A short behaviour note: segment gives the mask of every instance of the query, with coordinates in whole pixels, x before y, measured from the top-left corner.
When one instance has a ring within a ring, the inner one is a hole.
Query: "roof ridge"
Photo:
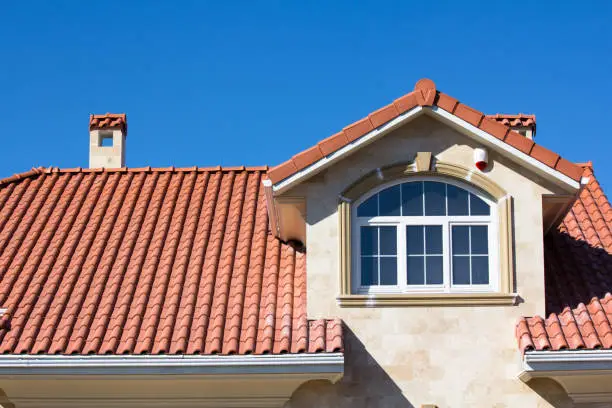
[[[320,141],[311,147],[296,154],[284,162],[270,169],[267,175],[275,185],[322,160],[358,139],[365,136],[387,124],[409,111],[418,107],[438,108],[452,115],[490,135],[557,172],[578,182],[582,175],[582,170],[578,166],[530,139],[520,134],[502,122],[473,108],[446,94],[437,89],[435,84],[431,79],[423,78],[416,83],[413,91],[406,94],[387,105],[346,126],[339,132]],[[535,117],[522,117],[528,119],[535,125]]]
[[[257,166],[218,166],[208,166],[176,167],[172,166],[168,167],[143,167],[99,168],[87,168],[77,167],[73,168],[45,167],[33,167],[31,170],[20,173],[16,173],[12,176],[0,179],[0,188],[11,183],[42,174],[59,173],[118,173],[166,172],[220,172],[239,171],[254,172],[258,171],[265,172],[269,170],[269,165]]]

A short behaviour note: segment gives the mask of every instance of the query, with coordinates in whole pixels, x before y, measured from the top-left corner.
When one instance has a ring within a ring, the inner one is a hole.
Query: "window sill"
[[[438,294],[417,293],[413,294],[381,294],[359,295],[341,295],[336,298],[340,307],[400,307],[423,306],[512,306],[518,304],[518,294],[494,293],[440,293]]]

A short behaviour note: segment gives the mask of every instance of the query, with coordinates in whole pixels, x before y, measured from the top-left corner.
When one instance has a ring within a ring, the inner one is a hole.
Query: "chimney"
[[[520,114],[504,114],[486,115],[488,119],[492,119],[509,127],[520,134],[532,140],[535,138],[536,128],[536,119],[535,115],[533,115],[518,113]]]
[[[102,115],[90,115],[89,127],[90,135],[90,145],[89,168],[118,168],[125,167],[125,144],[127,133],[127,119],[126,114],[114,114],[109,113]]]

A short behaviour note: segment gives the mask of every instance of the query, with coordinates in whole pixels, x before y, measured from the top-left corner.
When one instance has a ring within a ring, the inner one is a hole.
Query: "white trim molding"
[[[233,407],[283,407],[298,387],[308,381],[319,380],[335,382],[342,377],[344,369],[344,357],[342,353],[227,356],[175,355],[0,355],[0,406],[14,406],[22,408],[55,407],[93,408],[120,407],[142,408],[161,407],[206,408]]]
[[[575,403],[612,403],[612,354],[612,350],[605,350],[528,351],[523,357],[523,371],[519,374],[519,378],[526,383],[535,378],[549,378],[560,384]]]
[[[273,186],[274,194],[278,195],[298,184],[305,179],[319,172],[344,158],[355,150],[367,145],[385,135],[404,124],[419,116],[424,112],[424,108],[420,106],[416,106],[383,125],[371,131],[351,142],[334,152],[310,165],[278,183]]]
[[[168,374],[177,375],[204,374],[209,375],[285,374],[295,374],[320,373],[343,376],[344,357],[342,353],[314,353],[312,354],[249,355],[99,355],[0,355],[0,378],[7,375],[128,375]]]
[[[567,190],[573,192],[579,189],[581,184],[562,173],[546,165],[506,143],[474,126],[462,119],[436,106],[430,107],[416,106],[381,126],[369,132],[334,152],[272,186],[274,194],[279,195],[303,181],[342,159],[361,147],[365,146],[425,113],[430,116],[435,117],[450,125],[467,136],[501,153],[518,163],[523,165],[546,179]]]

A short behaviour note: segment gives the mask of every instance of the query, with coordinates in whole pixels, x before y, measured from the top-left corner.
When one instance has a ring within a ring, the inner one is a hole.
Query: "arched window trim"
[[[515,292],[513,224],[512,215],[512,197],[502,188],[486,175],[454,163],[443,162],[433,158],[424,161],[425,165],[419,165],[419,152],[414,161],[395,164],[371,171],[356,181],[339,194],[338,212],[339,230],[339,287],[338,304],[342,307],[413,306],[423,306],[478,305],[483,306],[516,305],[520,298]],[[497,202],[498,218],[498,235],[499,249],[498,254],[500,271],[499,290],[493,293],[443,293],[357,294],[352,292],[352,250],[351,245],[352,203],[381,184],[402,178],[410,178],[419,176],[444,176],[475,186]],[[429,152],[422,156],[430,156]]]
[[[376,186],[351,204],[351,233],[352,260],[351,292],[355,294],[363,294],[440,293],[490,293],[499,291],[499,270],[498,247],[495,243],[499,234],[498,229],[498,217],[497,202],[486,193],[467,183],[459,181],[451,177],[435,175],[416,175],[409,177],[399,178]],[[370,218],[358,217],[356,212],[359,205],[380,192],[397,185],[406,183],[432,181],[452,185],[472,193],[489,205],[490,214],[486,216],[379,216]],[[487,225],[489,246],[488,251],[489,285],[451,285],[450,228],[455,225]],[[406,281],[405,229],[410,226],[430,225],[441,225],[443,234],[443,283],[439,285],[409,285]],[[397,228],[397,285],[377,285],[361,286],[360,254],[361,250],[360,228],[365,226],[393,226]]]

